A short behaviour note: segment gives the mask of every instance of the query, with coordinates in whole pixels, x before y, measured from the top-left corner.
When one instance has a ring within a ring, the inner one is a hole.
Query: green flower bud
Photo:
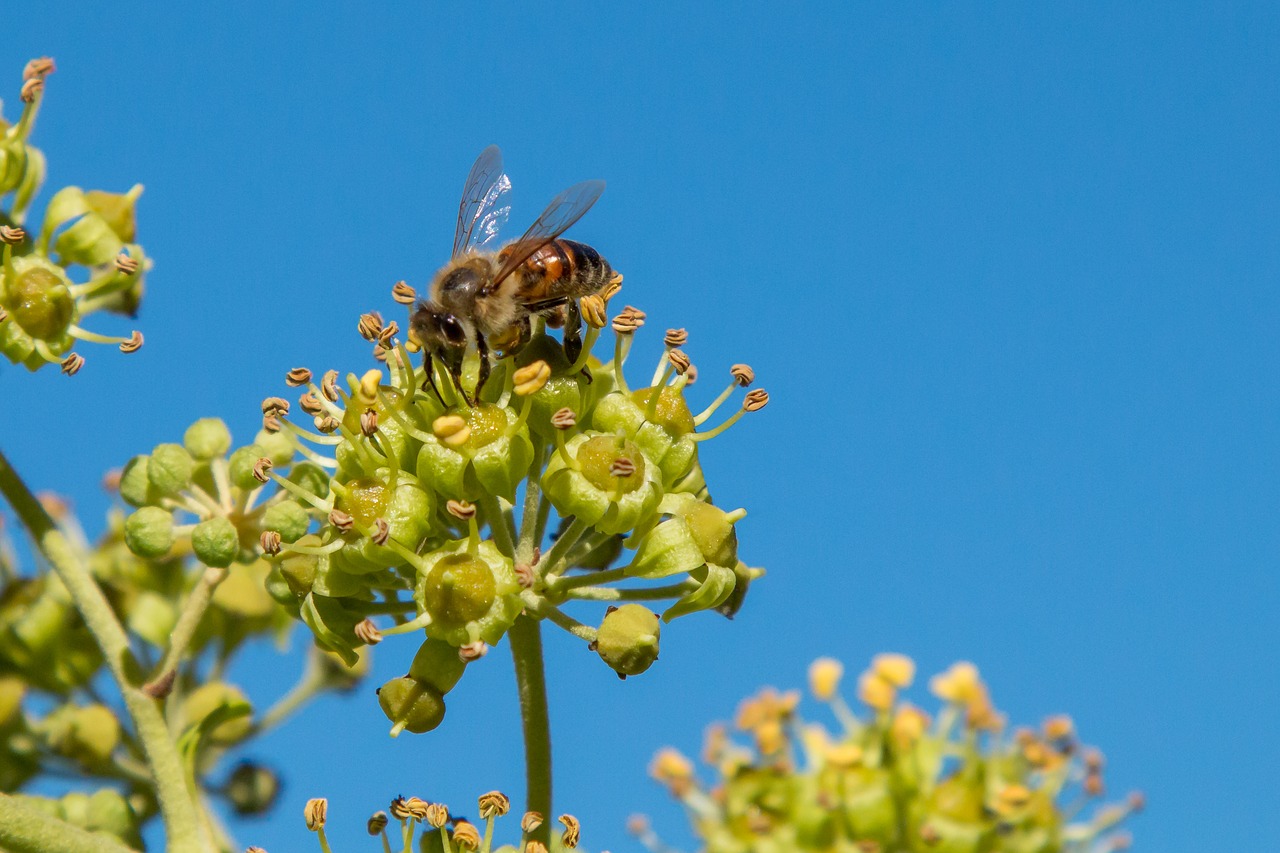
[[[461,659],[457,648],[443,641],[429,638],[421,644],[410,666],[408,677],[433,687],[441,694],[447,694],[455,686],[462,676],[466,665]]]
[[[51,234],[68,223],[72,223],[59,233],[52,246],[62,262],[96,266],[111,262],[124,247],[124,242],[107,221],[91,207],[84,191],[80,187],[68,186],[57,192],[50,200],[46,208],[44,231]]]
[[[258,459],[267,456],[267,449],[256,443],[235,450],[229,458],[228,466],[230,483],[236,488],[246,492],[252,491],[263,485],[254,477],[254,467]]]
[[[272,808],[278,798],[281,787],[278,775],[268,767],[246,761],[238,765],[230,774],[222,790],[239,816],[252,816],[264,814]]]
[[[184,727],[198,725],[220,709],[248,706],[248,700],[239,688],[223,682],[211,682],[198,687],[184,698],[181,710]],[[251,715],[246,714],[229,718],[215,724],[204,735],[210,742],[221,745],[228,745],[243,739],[252,729]]]
[[[595,649],[602,659],[622,678],[643,673],[658,659],[660,628],[659,617],[642,605],[631,603],[615,608],[609,608],[598,631]]]
[[[270,618],[276,611],[264,583],[272,567],[266,561],[259,559],[253,563],[229,572],[226,578],[215,588],[212,598],[212,605],[238,621],[248,620],[251,627]]]
[[[148,476],[149,462],[148,457],[144,455],[134,456],[126,465],[122,471],[119,489],[122,498],[128,503],[136,507],[140,507],[158,504],[162,496],[151,484]]]
[[[671,514],[684,519],[707,562],[731,567],[737,563],[737,539],[734,523],[746,514],[741,509],[730,514],[707,502],[697,500],[690,495],[673,496],[670,506]]]
[[[95,767],[107,761],[121,740],[121,727],[114,714],[103,705],[95,704],[81,707],[65,706],[46,719],[49,730],[50,743],[57,752],[75,760],[88,767]]]
[[[174,602],[169,597],[150,590],[142,590],[135,598],[126,620],[130,630],[151,644],[159,648],[164,648],[176,623],[178,614]]]
[[[184,433],[183,444],[188,452],[195,458],[201,460],[208,460],[225,455],[231,447],[232,438],[229,430],[224,422],[217,418],[205,418],[195,421]]]
[[[168,496],[176,495],[191,484],[195,464],[191,455],[181,444],[165,443],[154,448],[149,458],[147,473],[150,484],[161,494]]]
[[[549,499],[561,516],[573,516],[607,534],[623,533],[632,530],[648,519],[657,509],[662,493],[659,475],[633,442],[610,435],[582,433],[567,441],[564,451],[553,454],[543,478],[543,488]],[[618,473],[622,462],[628,463],[622,469],[626,473]]]
[[[292,461],[295,454],[295,447],[288,433],[283,431],[272,433],[260,429],[253,442],[264,450],[264,454],[276,468],[286,468]]]
[[[130,515],[125,521],[124,534],[125,543],[131,552],[141,557],[151,559],[162,557],[171,550],[174,540],[174,521],[171,513],[158,507],[144,506]]]
[[[34,340],[44,341],[52,353],[59,356],[69,351],[75,341],[69,333],[70,326],[78,319],[78,311],[70,288],[72,283],[63,270],[42,257],[35,254],[11,258],[11,269],[0,273],[0,306],[8,312],[8,318],[0,324],[0,349],[13,363],[22,363],[34,371],[47,362],[35,349]]]
[[[107,832],[134,847],[141,847],[140,820],[128,800],[117,791],[105,787],[89,795],[84,805],[82,827],[92,832]]]
[[[394,723],[391,733],[393,737],[405,730],[415,733],[424,733],[437,727],[443,719],[446,710],[443,694],[428,684],[407,676],[389,680],[378,691],[379,703],[384,713]]]
[[[84,194],[84,198],[89,207],[100,216],[120,239],[128,244],[136,240],[136,203],[143,191],[143,185],[136,184],[126,193],[111,193],[99,190],[90,190]]]
[[[330,476],[327,471],[315,463],[304,461],[294,465],[289,471],[288,480],[300,486],[311,494],[319,498],[325,498],[329,493],[330,485]]]
[[[5,728],[18,717],[26,690],[26,683],[17,675],[0,675],[0,729]]]
[[[294,542],[307,533],[311,520],[306,509],[293,500],[283,500],[272,504],[265,511],[262,518],[262,528],[279,532],[283,541],[289,543]]]
[[[214,516],[196,525],[193,531],[191,539],[192,548],[197,558],[207,566],[218,568],[229,567],[240,553],[239,533],[233,523],[224,516]]]
[[[651,578],[659,578],[692,571],[705,564],[706,559],[687,523],[682,518],[672,518],[661,522],[643,535],[637,544],[635,556],[627,568],[628,576]]]
[[[466,539],[448,544],[425,557],[419,572],[414,596],[420,611],[430,614],[432,621],[425,629],[428,636],[459,646],[480,640],[492,644],[497,642],[523,609],[512,561],[505,557],[490,540],[481,542],[474,553],[468,551]]]

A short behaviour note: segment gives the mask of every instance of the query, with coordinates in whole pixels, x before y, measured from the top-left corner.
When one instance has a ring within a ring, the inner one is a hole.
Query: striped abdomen
[[[578,298],[599,292],[615,276],[611,266],[596,250],[586,244],[558,238],[543,246],[524,262],[519,271],[520,278],[519,299],[526,303],[559,298]]]

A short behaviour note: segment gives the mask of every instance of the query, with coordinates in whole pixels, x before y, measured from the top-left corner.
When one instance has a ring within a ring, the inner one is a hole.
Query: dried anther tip
[[[563,814],[558,819],[566,828],[562,836],[562,841],[567,848],[575,848],[578,844],[580,836],[580,823],[576,817],[568,814]]]
[[[388,823],[388,817],[385,812],[379,811],[373,814],[367,821],[367,830],[369,835],[375,836],[381,833]]]
[[[316,428],[322,433],[327,435],[337,431],[340,427],[340,423],[336,418],[329,416],[318,418],[315,422]]]
[[[269,853],[265,849],[255,845],[246,848],[245,853]]]
[[[416,291],[403,280],[395,283],[392,289],[392,299],[399,304],[410,305],[416,300]]]
[[[478,800],[478,807],[481,818],[486,819],[505,816],[510,811],[510,799],[501,792],[494,790],[481,795]]]
[[[277,531],[265,530],[260,536],[259,543],[264,553],[270,556],[274,556],[280,553],[282,545],[282,537]]]
[[[617,477],[627,477],[633,475],[636,470],[635,464],[631,459],[624,457],[619,457],[612,461],[609,470],[610,476]]]
[[[466,821],[460,820],[453,826],[452,837],[453,843],[462,849],[476,850],[480,848],[481,838],[478,829],[472,824]]]
[[[306,804],[304,811],[307,828],[312,831],[317,831],[323,828],[325,824],[327,816],[327,800],[323,798],[310,799]]]
[[[136,274],[140,268],[140,262],[125,252],[122,252],[115,257],[114,263],[116,270],[124,275],[129,276]]]
[[[543,817],[540,813],[533,811],[527,811],[523,816],[521,820],[521,829],[526,835],[533,832],[543,824]]]
[[[335,508],[330,513],[328,517],[329,521],[340,531],[345,533],[353,529],[354,523],[352,516],[341,510]]]
[[[54,61],[51,57],[45,57],[33,58],[24,66],[23,77],[24,81],[37,78],[42,78],[54,72],[56,68]]]
[[[363,644],[371,646],[376,645],[381,642],[383,638],[381,633],[370,619],[366,618],[355,625],[354,630],[355,635]]]
[[[626,306],[620,314],[613,320],[612,327],[617,334],[629,334],[634,332],[644,325],[645,313],[631,306]]]
[[[279,432],[282,427],[281,423],[274,413],[269,414],[264,414],[262,421],[262,427],[266,432],[274,434]]]
[[[665,334],[664,339],[665,346],[669,348],[677,348],[686,345],[688,338],[688,333],[686,329],[682,328],[676,329],[668,329]]]
[[[449,818],[449,813],[447,808],[444,804],[432,803],[427,806],[426,817],[426,821],[432,826],[437,829],[444,827],[448,822]]]
[[[379,312],[374,311],[360,315],[357,328],[362,337],[371,342],[376,341],[383,328],[383,320]]]
[[[767,404],[769,400],[769,394],[763,389],[757,389],[748,393],[743,403],[743,409],[748,412],[754,412],[764,408]]]
[[[679,375],[683,375],[687,372],[691,365],[690,360],[684,352],[678,349],[672,349],[669,354],[669,361]]]
[[[308,369],[304,367],[297,367],[290,370],[286,375],[286,384],[292,387],[297,387],[305,385],[311,381],[312,377],[312,372]]]
[[[83,367],[85,360],[82,356],[72,353],[65,358],[60,364],[61,368],[61,372],[69,376],[74,376]]]
[[[377,336],[379,344],[385,348],[390,348],[394,337],[399,331],[398,323],[392,321],[385,326]]]
[[[467,501],[453,500],[449,500],[446,505],[447,511],[453,516],[462,520],[471,520],[476,514],[476,509],[475,505]]]
[[[415,796],[404,801],[404,807],[410,817],[421,820],[427,817],[431,804]]]
[[[513,375],[514,391],[518,396],[529,396],[536,393],[545,386],[551,375],[551,369],[547,362],[542,360],[536,360],[528,365],[515,371]]]
[[[459,658],[465,663],[470,663],[475,661],[486,655],[489,648],[488,644],[483,641],[477,641],[459,647]]]
[[[321,389],[325,397],[332,402],[338,402],[340,398],[336,383],[338,376],[337,370],[329,370],[323,375]]]
[[[384,519],[380,517],[375,519],[374,525],[375,529],[371,537],[371,541],[376,545],[381,546],[385,545],[389,539],[390,530],[388,522]]]
[[[751,385],[754,380],[755,376],[754,372],[750,366],[745,364],[736,364],[731,367],[731,374],[740,386],[747,387]]]
[[[301,409],[306,413],[314,417],[320,416],[324,413],[324,409],[318,397],[313,392],[307,392],[301,395],[298,402]]]
[[[523,563],[516,563],[514,570],[517,581],[522,588],[529,589],[533,587],[536,580],[536,576],[534,570],[530,565]]]
[[[587,295],[580,300],[580,311],[584,320],[593,328],[602,328],[608,322],[605,297],[599,295]]]
[[[26,238],[26,231],[21,227],[5,225],[0,225],[0,242],[11,245],[15,245],[23,242]]]
[[[44,82],[43,78],[36,77],[27,80],[22,87],[20,97],[23,103],[32,103],[36,98],[44,89]]]
[[[607,302],[613,298],[622,288],[623,277],[621,273],[616,273],[607,285],[600,291],[599,295]]]
[[[438,440],[450,447],[459,447],[469,440],[471,432],[469,426],[462,417],[455,415],[444,415],[435,419],[432,424],[432,432]]]
[[[557,430],[568,430],[576,427],[576,415],[572,409],[566,407],[558,410],[554,413],[551,419],[551,423]]]
[[[540,842],[535,840],[529,840],[524,847],[524,853],[547,853],[547,847]]]
[[[261,457],[255,461],[252,471],[253,476],[259,483],[266,483],[269,479],[268,472],[272,469],[273,465],[269,458]]]
[[[134,330],[128,340],[120,343],[118,348],[122,352],[127,354],[135,352],[141,348],[144,342],[144,338],[140,331]]]
[[[389,808],[390,813],[393,818],[397,820],[402,821],[409,819],[411,815],[408,809],[409,800],[403,797],[397,797],[391,801]]]
[[[378,416],[375,408],[369,407],[361,415],[360,419],[361,431],[366,436],[370,436],[378,431]]]
[[[287,416],[290,410],[290,405],[288,401],[279,397],[268,397],[263,400],[261,406],[261,410],[264,415],[278,414]]]
[[[698,371],[695,365],[690,364],[684,375],[687,377],[686,385],[693,385],[697,382]]]

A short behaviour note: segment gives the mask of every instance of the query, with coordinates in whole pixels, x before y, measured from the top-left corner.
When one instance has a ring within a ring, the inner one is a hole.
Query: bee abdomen
[[[557,239],[547,244],[526,261],[528,297],[537,298],[569,297],[578,298],[598,292],[612,279],[613,273],[611,266],[595,249],[585,244],[574,241]]]

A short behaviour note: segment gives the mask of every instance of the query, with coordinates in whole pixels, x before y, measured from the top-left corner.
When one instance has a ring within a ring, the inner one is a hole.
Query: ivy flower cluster
[[[915,663],[901,654],[878,655],[858,679],[856,692],[865,712],[857,713],[840,694],[843,666],[829,657],[814,662],[809,672],[812,694],[831,709],[837,724],[834,729],[804,721],[797,713],[800,693],[766,690],[741,704],[733,727],[748,743],[735,739],[727,725],[709,728],[703,755],[719,781],[707,787],[698,778],[692,761],[673,749],[662,750],[654,759],[650,772],[684,804],[707,853],[806,851],[973,853],[1103,853],[1128,848],[1129,835],[1115,828],[1144,803],[1136,792],[1119,803],[1104,803],[1103,758],[1099,751],[1081,745],[1069,716],[1050,716],[1039,728],[1021,727],[1009,732],[975,666],[963,661],[930,679],[929,687],[942,704],[935,718],[899,697],[914,679]],[[652,851],[665,850],[645,819],[636,817],[630,828]]]
[[[78,342],[116,345],[122,352],[131,353],[142,347],[143,337],[136,331],[126,338],[94,333],[79,324],[96,310],[134,316],[142,296],[144,274],[151,263],[136,240],[135,206],[143,187],[138,184],[122,195],[68,185],[48,200],[39,232],[33,235],[24,227],[30,206],[46,177],[46,158],[29,141],[44,94],[46,80],[55,68],[51,58],[38,58],[25,65],[21,94],[22,112],[12,125],[0,115],[0,197],[11,199],[0,211],[0,352],[11,362],[34,370],[57,364],[63,373],[74,376],[85,364],[85,358],[72,350]]]
[[[572,814],[563,814],[558,817],[559,831],[552,838],[550,847],[531,837],[544,823],[545,817],[537,812],[527,810],[521,817],[519,826],[523,839],[519,845],[499,844],[495,841],[496,822],[510,813],[511,805],[508,796],[496,790],[481,795],[477,800],[476,813],[482,826],[464,817],[452,815],[447,805],[427,801],[415,796],[396,796],[385,811],[378,811],[368,818],[366,826],[369,835],[380,840],[382,850],[400,849],[422,853],[549,853],[564,853],[578,848],[581,837],[581,823]],[[328,799],[316,798],[308,801],[304,809],[304,818],[308,830],[315,833],[322,853],[331,853],[332,849],[324,831],[328,822]],[[245,853],[268,853],[262,847],[250,846]]]
[[[581,300],[589,329],[581,355],[571,362],[538,321],[528,344],[499,360],[477,396],[477,357],[466,363],[459,388],[447,371],[422,364],[418,343],[376,313],[363,314],[357,327],[382,365],[358,375],[294,368],[285,381],[300,393],[295,403],[278,396],[264,399],[262,441],[290,447],[299,463],[286,470],[287,454],[265,455],[249,467],[260,482],[277,484],[276,507],[290,506],[287,526],[262,514],[259,547],[273,562],[267,588],[312,629],[318,644],[352,661],[358,649],[393,634],[425,634],[409,673],[382,686],[379,699],[395,733],[430,731],[444,718],[444,698],[466,667],[500,640],[521,614],[553,623],[579,638],[622,678],[643,673],[658,657],[661,624],[684,614],[713,609],[730,616],[740,607],[750,581],[763,573],[738,559],[736,526],[746,511],[721,509],[711,501],[698,448],[768,401],[746,365],[734,365],[722,393],[695,415],[685,396],[697,373],[684,351],[688,333],[669,329],[653,376],[641,387],[631,388],[623,370],[645,314],[629,305],[608,322],[606,307],[619,288]],[[605,605],[595,624],[584,624],[563,609],[584,601]],[[603,364],[589,354],[606,325],[613,329],[613,359]],[[739,406],[713,429],[702,428],[739,391]],[[417,294],[401,281],[393,290],[393,299],[409,306]],[[258,528],[233,520],[243,545]],[[640,602],[669,601],[658,615]]]

